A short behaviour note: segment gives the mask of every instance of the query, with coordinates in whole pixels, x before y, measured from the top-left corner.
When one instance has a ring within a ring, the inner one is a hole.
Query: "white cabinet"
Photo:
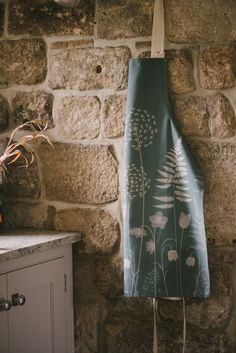
[[[41,252],[40,254],[30,255],[6,262],[0,265],[0,353],[73,353],[73,312],[72,289],[72,260],[71,245],[65,247]],[[9,304],[9,302],[11,306],[9,310],[5,310]]]

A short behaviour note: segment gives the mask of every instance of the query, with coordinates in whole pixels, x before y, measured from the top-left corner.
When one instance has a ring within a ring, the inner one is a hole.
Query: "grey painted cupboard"
[[[44,251],[38,254],[30,255],[3,263],[0,267],[0,353],[74,353],[73,334],[73,311],[72,288],[72,249],[71,244],[63,247]]]

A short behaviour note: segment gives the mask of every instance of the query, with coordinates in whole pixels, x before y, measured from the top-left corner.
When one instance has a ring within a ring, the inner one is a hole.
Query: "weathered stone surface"
[[[140,0],[137,2],[130,0],[126,1],[122,0],[116,1],[112,0],[98,0],[97,3],[96,17],[97,21],[97,30],[98,38],[110,39],[151,36],[152,30],[152,17],[154,4],[154,0]]]
[[[153,326],[151,318],[148,320],[142,321],[141,319],[137,320],[130,317],[119,317],[114,316],[109,318],[106,327],[107,352],[118,353],[150,353],[152,350],[152,344]],[[217,353],[231,353],[233,350],[233,344],[227,336],[216,331],[201,331],[194,328],[187,327],[186,352]],[[170,320],[167,324],[158,323],[158,352],[163,353],[167,353],[180,352],[183,347],[182,334],[183,336],[182,326],[177,326]]]
[[[124,134],[125,118],[126,96],[122,95],[114,95],[107,97],[104,102],[104,128],[105,136],[108,137],[112,137],[110,138],[122,136]]]
[[[107,301],[107,306],[109,314],[113,316],[127,316],[143,320],[146,319],[148,322],[153,315],[153,307],[152,298],[142,297],[130,298],[122,296],[119,297],[121,298],[113,297]]]
[[[79,244],[73,246],[73,278],[74,302],[80,302],[83,298],[92,299],[98,295],[97,289],[96,289],[94,281],[94,266],[92,261],[90,257],[82,257],[81,254],[78,254]]]
[[[175,116],[180,125],[183,135],[190,136],[209,137],[208,118],[208,114],[206,100],[204,97],[191,97],[181,101],[175,101]]]
[[[50,79],[49,84],[52,89],[77,89],[83,91],[87,90],[108,88],[120,90],[121,89],[126,89],[127,83],[128,59],[130,58],[130,50],[126,47],[117,47],[115,48],[108,47],[104,48],[91,48],[73,49],[52,55],[50,62]]]
[[[4,203],[3,207],[4,217],[4,227],[8,229],[9,228],[34,228],[38,229],[47,227],[48,213],[48,205],[39,203],[14,202],[10,203]]]
[[[211,136],[222,138],[230,137],[234,136],[235,132],[236,122],[234,111],[228,99],[224,95],[216,94],[218,95],[210,96],[206,97],[207,106],[210,118],[209,123],[210,132]]]
[[[68,231],[80,231],[84,237],[82,239],[83,245],[80,251],[87,253],[111,253],[118,246],[120,238],[119,225],[110,214],[102,210],[98,209],[93,209],[86,208],[82,209],[70,209],[62,210],[57,212],[55,218],[55,229],[59,230]]]
[[[166,56],[169,60],[169,84],[170,88],[174,93],[178,94],[190,92],[195,89],[195,84],[193,74],[193,66],[191,52],[185,48],[180,50],[170,50],[166,51]]]
[[[128,317],[123,317],[111,316],[108,321],[105,328],[106,330],[106,334],[107,352],[118,353],[150,353],[152,350],[152,338],[153,332],[151,316],[149,321],[144,322],[141,320],[135,320]]]
[[[27,0],[23,1],[19,0],[11,0],[11,6],[9,6],[9,20],[8,29],[11,34],[20,34],[43,35],[69,35],[73,34],[80,35],[93,35],[94,9],[94,0],[81,0],[78,8],[74,9],[62,7],[51,1],[35,1]]]
[[[43,166],[42,171],[46,194],[49,199],[69,202],[102,203],[116,200],[118,196],[118,163],[113,157],[107,146],[80,146],[72,144],[54,143],[54,149],[45,144],[41,146],[40,151]]]
[[[71,96],[67,97],[63,97],[59,102],[57,109],[57,115],[56,119],[58,128],[64,137],[71,140],[76,139],[94,139],[99,135],[100,131],[100,102],[98,98],[89,96],[87,97],[80,97]]]
[[[2,96],[0,96],[0,132],[3,132],[8,126],[9,119],[10,115],[10,107],[8,101]]]
[[[205,208],[205,220],[208,240],[217,244],[229,244],[234,240],[236,240],[236,220],[235,216],[236,206],[236,191],[235,187],[236,177],[236,163],[235,159],[236,151],[236,145],[231,143],[208,143],[200,142],[198,143],[192,143],[191,148],[199,163],[204,175],[206,183]]]
[[[200,51],[199,61],[200,75],[200,81],[203,88],[210,89],[223,89],[233,87],[235,79],[233,72],[233,49],[230,47],[211,47],[213,48],[205,49]]]
[[[4,28],[4,15],[5,7],[3,3],[0,3],[0,35],[2,36]]]
[[[211,283],[211,294],[210,298],[201,300],[199,299],[188,300],[186,304],[186,314],[187,322],[192,325],[197,326],[202,329],[218,329],[223,328],[232,312],[232,304],[233,299],[231,275],[232,271],[232,265],[228,259],[232,255],[232,251],[227,251],[223,252],[216,249],[209,251],[209,259]],[[183,321],[183,312],[182,307],[179,302],[166,300],[162,300],[159,305],[159,310],[162,318],[174,321]]]
[[[94,40],[92,39],[85,38],[85,39],[64,41],[58,41],[51,44],[51,48],[54,49],[71,49],[85,47],[93,47],[94,45]]]
[[[98,303],[94,302],[89,302],[85,303],[81,302],[80,304],[75,305],[75,353],[95,353],[99,352],[99,346],[98,348],[99,340],[99,325],[100,309]]]
[[[23,84],[29,85],[36,84],[41,82],[45,79],[47,71],[46,44],[42,39],[21,39],[19,40],[5,40],[0,42],[0,77],[1,75],[0,84],[2,85]]]
[[[36,160],[27,168],[25,168],[25,161],[21,159],[11,165],[8,165],[8,171],[6,175],[7,179],[4,183],[3,189],[6,195],[11,198],[25,198],[38,199],[40,195],[41,190],[39,177],[38,168]],[[29,158],[30,161],[30,157]]]
[[[13,115],[15,123],[21,123],[31,120],[37,120],[40,125],[44,126],[47,122],[49,127],[53,127],[54,125],[52,117],[52,111],[54,98],[52,94],[42,91],[34,91],[32,92],[22,92],[18,93],[13,99],[12,103]]]
[[[234,136],[235,132],[236,121],[234,111],[228,99],[222,95],[219,94],[205,97],[199,97],[195,96],[182,100],[177,100],[175,103],[175,116],[180,125],[182,133],[187,136],[192,136],[207,137],[212,136],[222,138]]]
[[[216,2],[213,0],[204,1],[202,2],[194,0],[184,0],[176,2],[175,0],[167,0],[165,3],[165,16],[167,37],[170,42],[181,43],[192,43],[234,41],[236,38],[236,20],[235,5],[234,1],[222,0]]]
[[[95,262],[95,279],[97,287],[100,293],[109,298],[114,298],[123,296],[123,269],[122,260],[120,256],[116,256],[112,259],[104,258],[106,259],[100,259]]]

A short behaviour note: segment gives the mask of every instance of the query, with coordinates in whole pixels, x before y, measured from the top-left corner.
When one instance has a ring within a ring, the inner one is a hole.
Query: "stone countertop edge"
[[[0,263],[6,262],[17,258],[29,255],[38,253],[51,249],[68,245],[77,242],[81,240],[81,234],[78,232],[58,232],[54,231],[34,230],[8,230],[0,233]]]

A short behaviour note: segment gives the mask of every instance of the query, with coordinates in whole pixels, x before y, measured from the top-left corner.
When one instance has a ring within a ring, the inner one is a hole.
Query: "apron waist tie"
[[[153,299],[153,307],[154,319],[154,323],[153,327],[154,325],[153,340],[153,353],[158,353],[157,335],[157,319],[158,303],[158,299],[154,298]]]

